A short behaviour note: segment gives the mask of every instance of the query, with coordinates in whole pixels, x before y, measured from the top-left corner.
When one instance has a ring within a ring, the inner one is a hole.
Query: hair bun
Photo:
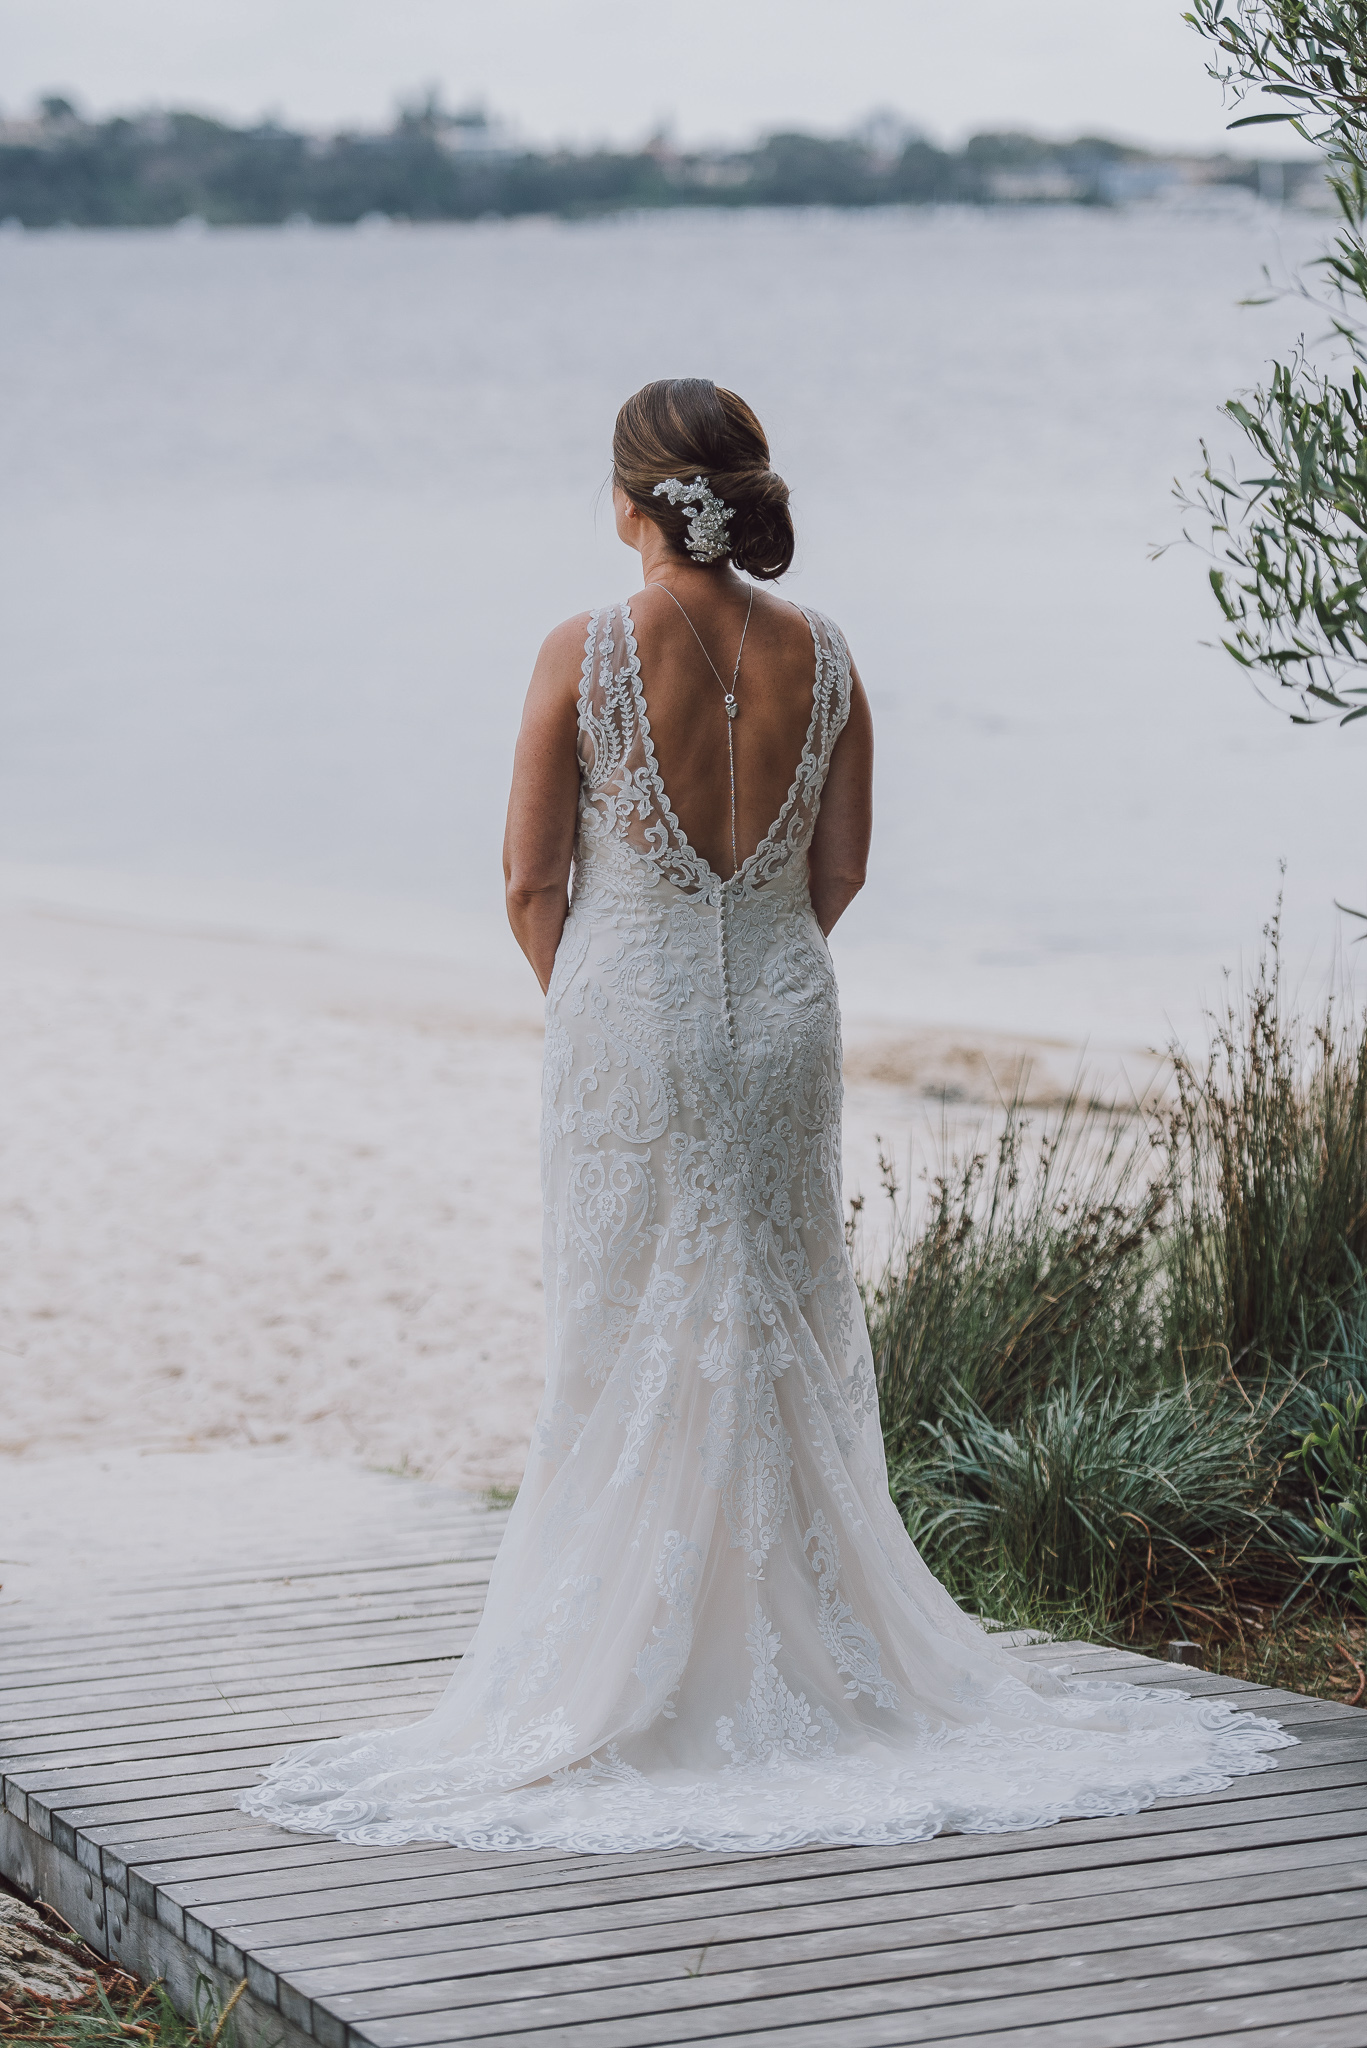
[[[781,576],[791,564],[795,543],[787,483],[768,466],[713,481],[715,490],[735,512],[730,524],[731,558],[737,568],[763,581]]]
[[[738,395],[705,379],[665,379],[646,385],[623,405],[617,419],[613,440],[614,480],[644,515],[652,520],[681,554],[687,553],[687,508],[655,495],[657,486],[671,478],[703,477],[731,515],[726,524],[728,556],[737,568],[761,580],[776,580],[790,567],[796,545],[786,482],[770,468],[770,449],[757,417]]]

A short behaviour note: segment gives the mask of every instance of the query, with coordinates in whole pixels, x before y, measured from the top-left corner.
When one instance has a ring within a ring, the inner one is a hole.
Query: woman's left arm
[[[555,629],[542,646],[528,692],[516,749],[503,852],[506,903],[511,927],[544,992],[548,987],[568,907],[568,889],[576,832],[579,789],[578,744],[578,694],[588,613]]]

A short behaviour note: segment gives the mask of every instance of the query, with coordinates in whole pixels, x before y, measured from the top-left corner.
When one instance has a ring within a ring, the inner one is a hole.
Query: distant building
[[[433,120],[433,134],[440,146],[453,155],[495,158],[525,153],[510,126],[496,118],[492,119],[482,105],[473,104],[451,113],[436,111]]]
[[[0,146],[39,147],[56,147],[71,140],[85,125],[75,105],[64,97],[49,95],[38,102],[33,113],[26,118],[0,118]]]
[[[892,108],[880,107],[872,110],[851,130],[849,139],[864,149],[873,161],[875,168],[887,170],[900,161],[909,145],[914,142],[923,142],[927,139],[923,130]]]
[[[999,203],[1074,203],[1088,196],[1085,182],[1057,164],[1045,164],[1037,167],[987,172],[984,181],[986,196]]]

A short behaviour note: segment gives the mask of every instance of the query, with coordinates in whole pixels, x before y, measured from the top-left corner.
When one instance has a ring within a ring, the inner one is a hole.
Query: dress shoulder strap
[[[848,719],[851,696],[850,653],[845,639],[837,624],[822,613],[804,605],[803,610],[811,628],[817,652],[813,742],[820,764],[820,778],[823,782],[834,746]]]
[[[636,666],[636,644],[626,606],[613,604],[591,613],[585,639],[578,703],[578,748],[582,773],[591,788],[601,789],[618,777],[629,756],[640,753],[641,737],[633,679]]]

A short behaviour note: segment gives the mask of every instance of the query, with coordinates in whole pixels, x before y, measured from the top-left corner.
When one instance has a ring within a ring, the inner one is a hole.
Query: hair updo
[[[628,399],[618,414],[613,437],[614,480],[640,512],[655,523],[678,553],[685,554],[689,510],[654,495],[656,485],[673,476],[686,483],[700,474],[734,515],[726,527],[730,558],[735,567],[760,580],[778,579],[790,568],[796,544],[786,483],[769,466],[769,446],[757,417],[739,396],[705,378],[654,380]]]

